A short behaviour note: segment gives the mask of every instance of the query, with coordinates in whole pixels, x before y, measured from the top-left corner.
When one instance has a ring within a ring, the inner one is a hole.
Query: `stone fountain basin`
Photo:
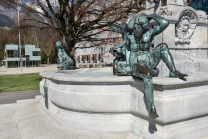
[[[45,79],[48,87],[48,93],[49,109],[45,109],[45,99],[42,100],[42,108],[55,120],[60,123],[73,128],[80,129],[109,132],[126,131],[131,131],[139,135],[140,133],[138,129],[142,128],[143,132],[157,129],[157,134],[163,136],[168,130],[168,137],[176,133],[181,134],[176,128],[180,127],[191,131],[190,125],[196,129],[201,121],[208,127],[208,118],[206,117],[208,114],[208,75],[193,75],[183,79],[164,77],[157,77],[153,78],[155,104],[159,117],[155,120],[149,118],[146,100],[143,91],[143,80],[130,76],[119,76],[113,75],[112,68],[91,68],[89,69],[81,69],[66,71],[49,71],[39,73],[43,77],[40,83],[40,92],[44,97],[44,92],[43,87]],[[153,127],[149,125],[153,123]],[[204,118],[205,121],[201,120]]]

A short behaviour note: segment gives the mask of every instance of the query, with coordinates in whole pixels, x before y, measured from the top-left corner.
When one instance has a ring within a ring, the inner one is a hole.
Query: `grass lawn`
[[[39,76],[39,73],[34,73],[32,74],[15,75],[12,75],[0,76],[0,93],[3,92],[12,92],[16,91],[33,90],[39,90],[39,84],[42,78],[43,77]]]

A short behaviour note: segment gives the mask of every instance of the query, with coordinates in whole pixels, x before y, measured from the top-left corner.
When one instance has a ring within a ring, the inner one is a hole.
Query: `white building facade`
[[[25,67],[40,67],[41,65],[40,47],[39,45],[32,45],[28,44],[23,46],[22,47],[22,66]],[[16,68],[20,67],[20,63],[19,50],[18,45],[10,44],[5,46],[5,60],[3,60],[5,63],[5,67],[8,68]]]

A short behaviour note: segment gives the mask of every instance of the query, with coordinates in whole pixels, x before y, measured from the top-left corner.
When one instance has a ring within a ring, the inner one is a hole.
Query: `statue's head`
[[[135,39],[137,40],[135,41],[139,41],[140,39],[143,35],[145,33],[149,30],[149,24],[148,19],[144,16],[136,16],[134,20],[133,25],[134,31],[133,29]]]
[[[136,21],[135,22],[135,26],[141,26],[144,31],[148,31],[149,29],[149,24],[148,19],[144,16],[140,16],[135,19]]]
[[[178,29],[176,30],[180,30],[183,34],[184,33],[188,32],[188,30],[190,27],[190,20],[188,16],[183,16],[185,17],[182,17],[179,23]]]
[[[61,41],[57,41],[57,42],[53,44],[58,48],[62,48],[62,44]]]

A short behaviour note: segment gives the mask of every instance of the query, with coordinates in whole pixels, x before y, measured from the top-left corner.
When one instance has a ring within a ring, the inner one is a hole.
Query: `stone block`
[[[169,25],[164,31],[162,34],[163,38],[163,42],[165,42],[168,46],[169,48],[174,47],[175,47],[175,24],[169,24]]]
[[[207,41],[207,27],[205,26],[197,26],[196,31],[197,29],[197,38],[198,46],[201,47],[207,47],[208,42]]]
[[[185,57],[186,51],[183,49],[176,49],[175,52],[175,59],[184,59]]]
[[[184,62],[184,67],[186,75],[187,74],[195,74],[199,72],[200,64],[200,63],[192,61],[191,59],[190,62]]]
[[[198,58],[208,58],[208,52],[206,48],[202,49],[198,49]]]
[[[162,34],[160,34],[154,37],[154,47],[155,47],[159,44],[163,42],[162,39]]]
[[[184,6],[184,1],[177,0],[179,1],[173,0],[167,0],[167,4],[169,5],[173,5]]]
[[[190,75],[183,79],[164,77],[153,77],[154,93],[154,101],[159,117],[155,119],[149,118],[147,102],[143,92],[143,82],[141,79],[130,76],[100,76],[95,74],[101,69],[91,69],[93,68],[87,70],[96,73],[92,76],[82,75],[78,75],[86,71],[85,69],[81,69],[77,70],[77,74],[56,73],[56,71],[44,72],[39,74],[43,77],[39,87],[42,88],[45,77],[49,90],[49,109],[44,109],[44,99],[40,102],[45,112],[51,116],[54,120],[64,125],[75,129],[96,131],[101,132],[116,132],[131,131],[137,135],[146,138],[162,139],[179,138],[186,138],[190,139],[201,138],[208,136],[208,111],[208,84],[208,75],[206,74]],[[191,62],[187,60],[185,61],[185,72],[188,68],[192,69],[186,64]]]

